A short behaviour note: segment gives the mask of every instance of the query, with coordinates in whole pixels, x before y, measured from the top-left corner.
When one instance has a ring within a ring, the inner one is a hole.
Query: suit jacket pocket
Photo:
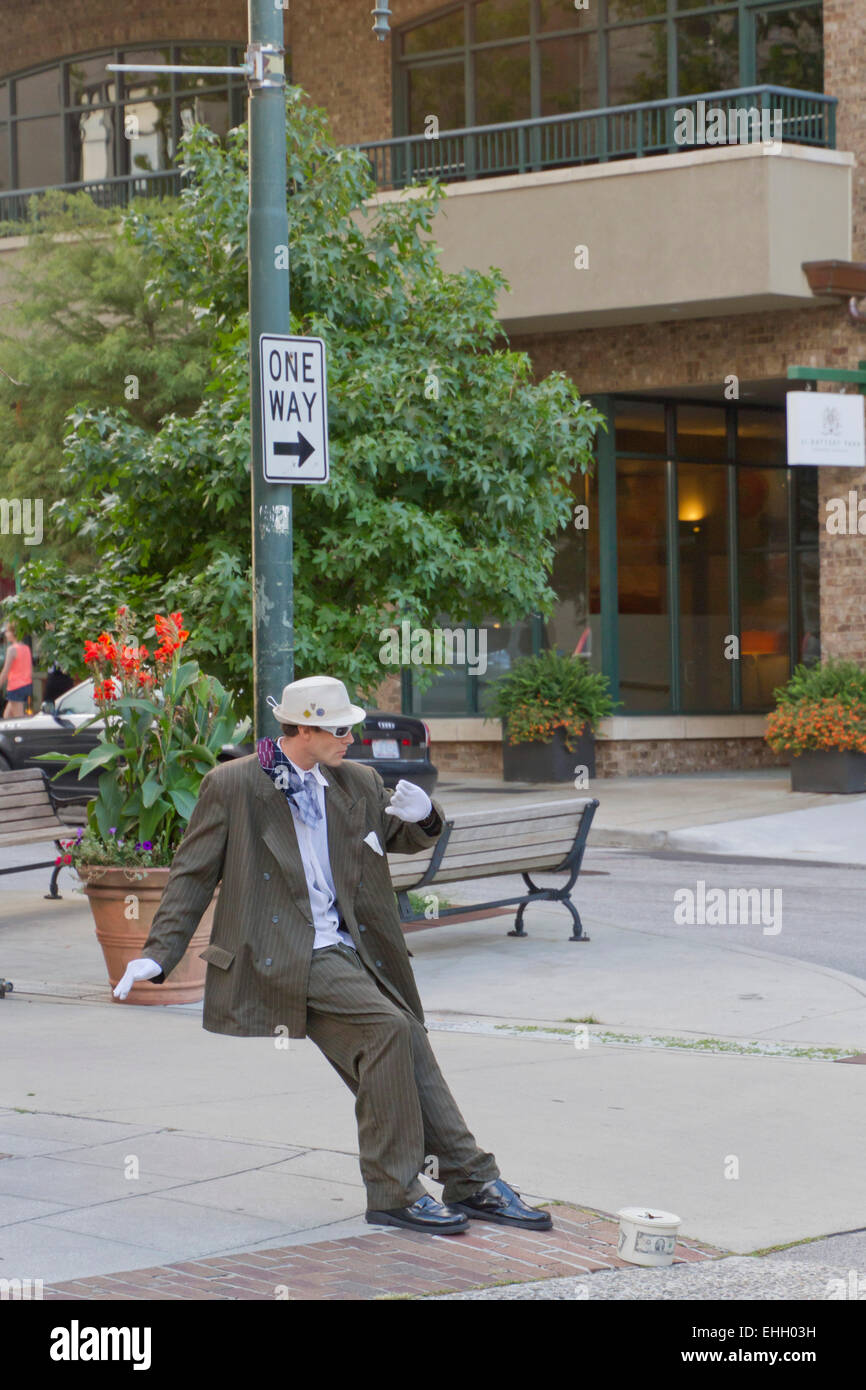
[[[236,953],[228,950],[218,945],[211,943],[198,955],[205,961],[222,969],[228,969],[234,960]]]

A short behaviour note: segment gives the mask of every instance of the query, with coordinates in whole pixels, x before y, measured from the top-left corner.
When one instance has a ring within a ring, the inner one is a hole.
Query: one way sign
[[[259,340],[264,473],[266,481],[277,483],[325,483],[329,479],[325,347],[322,339],[263,334]]]

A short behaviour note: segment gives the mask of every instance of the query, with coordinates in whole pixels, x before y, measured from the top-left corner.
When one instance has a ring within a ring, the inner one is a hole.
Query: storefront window
[[[790,667],[789,636],[787,518],[788,514],[787,473],[785,469],[738,468],[739,587],[740,599],[740,651],[743,709],[760,710],[772,706],[772,690],[787,679]]]
[[[621,694],[631,711],[647,712],[668,709],[671,701],[670,664],[670,622],[668,596],[666,517],[666,463],[621,457],[617,459],[616,492],[618,540],[618,634]]]
[[[550,584],[558,598],[549,618],[499,628],[495,619],[488,621],[488,669],[483,680],[450,670],[422,695],[413,695],[412,711],[431,715],[483,713],[490,687],[518,656],[537,647],[584,655],[595,669],[602,669],[600,564],[602,547],[612,545],[616,556],[616,610],[613,627],[622,715],[764,711],[772,707],[772,690],[786,680],[794,663],[820,658],[817,469],[786,467],[784,411],[780,409],[622,397],[611,402],[616,493],[615,516],[600,515],[597,471],[572,478],[573,520],[558,536]]]
[[[677,528],[679,552],[679,629],[680,705],[684,712],[724,711],[732,707],[731,653],[726,651],[726,639],[733,633],[728,580],[728,552],[727,468],[723,465],[682,463],[677,464]]]
[[[555,556],[550,585],[559,597],[553,612],[544,625],[542,645],[565,654],[584,655],[595,669],[600,669],[601,661],[599,584],[598,579],[598,535],[597,474],[588,476],[578,472],[572,480],[574,503],[571,522],[557,537]]]

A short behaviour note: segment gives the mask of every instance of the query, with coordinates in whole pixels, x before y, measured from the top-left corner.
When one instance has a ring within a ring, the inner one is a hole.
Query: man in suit
[[[259,740],[256,753],[208,771],[140,959],[132,962],[113,993],[122,1000],[138,979],[161,983],[179,962],[220,881],[212,939],[202,955],[208,961],[202,1026],[211,1031],[239,1036],[310,1036],[356,1096],[360,1164],[367,1195],[367,1221],[442,1234],[461,1234],[473,1218],[529,1229],[550,1229],[550,1214],[528,1207],[500,1175],[493,1155],[481,1150],[466,1125],[433,1056],[398,914],[385,852],[414,853],[429,849],[443,831],[443,812],[420,787],[402,779],[392,794],[373,770],[344,761],[354,725],[365,717],[338,680],[320,675],[286,685],[279,706],[268,697],[283,737]],[[432,1176],[444,1184],[442,1204],[433,1199],[418,1180],[432,1158]]]

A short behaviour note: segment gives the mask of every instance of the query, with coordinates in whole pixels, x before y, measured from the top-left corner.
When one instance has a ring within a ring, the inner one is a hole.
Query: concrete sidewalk
[[[527,803],[589,795],[600,799],[590,838],[594,846],[657,850],[678,850],[708,854],[859,865],[866,865],[866,795],[831,795],[791,792],[788,770],[746,772],[592,779],[590,789],[577,791],[570,784],[554,783],[532,785],[477,778],[443,779],[436,794],[447,810],[502,806],[506,797],[518,797]]]
[[[507,938],[504,919],[436,927],[408,938],[437,1056],[473,1131],[528,1200],[562,1202],[604,1213],[640,1203],[679,1213],[684,1236],[739,1254],[864,1227],[862,1067],[833,1062],[829,1047],[866,1052],[866,984],[861,978],[731,941],[642,931],[632,922],[594,924],[591,893],[580,898],[590,944],[570,944],[562,908],[536,906],[526,942]],[[0,972],[15,981],[15,992],[0,1004],[5,1060],[0,1085],[0,1209],[0,1275],[56,1281],[367,1235],[352,1097],[307,1039],[278,1050],[271,1039],[230,1039],[202,1032],[199,1005],[138,1009],[111,1001],[86,899],[65,889],[62,902],[44,902],[47,871],[0,879]],[[652,835],[772,812],[791,795],[773,778],[630,779],[630,786],[595,783],[601,835]],[[575,793],[569,788],[505,790],[442,786],[445,809],[518,795],[527,802]],[[749,1055],[756,1038],[779,1055]],[[805,814],[832,812],[823,799]],[[698,1046],[708,1037],[735,1049]],[[843,799],[852,811],[865,799]]]

